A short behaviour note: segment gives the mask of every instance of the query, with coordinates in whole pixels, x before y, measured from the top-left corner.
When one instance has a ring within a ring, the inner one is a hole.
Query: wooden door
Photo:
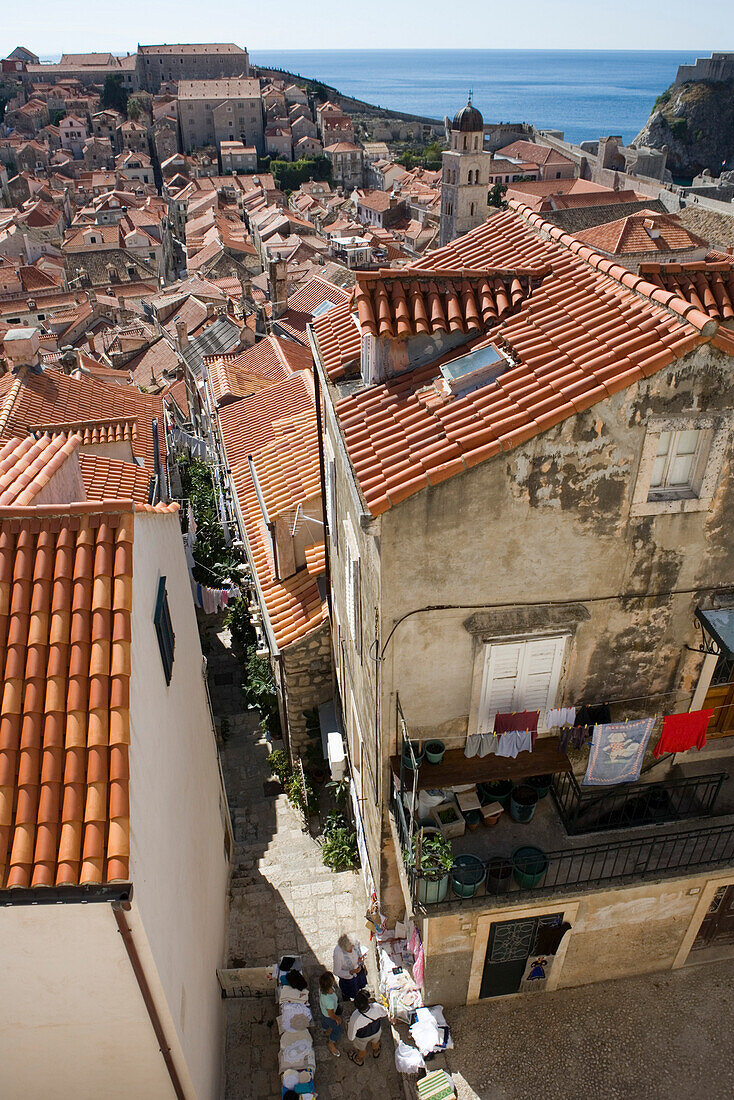
[[[691,949],[693,951],[721,945],[734,944],[734,885],[727,885],[718,888],[703,920]]]
[[[722,654],[719,659],[708,691],[706,695],[702,709],[715,708],[715,712],[708,727],[708,737],[729,736],[734,735],[734,660],[729,659]]]

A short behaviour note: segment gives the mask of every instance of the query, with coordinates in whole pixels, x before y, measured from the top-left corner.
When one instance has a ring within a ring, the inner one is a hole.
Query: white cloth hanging
[[[545,724],[547,728],[567,726],[573,726],[575,722],[576,712],[576,706],[569,707],[553,708],[547,711],[545,717]]]

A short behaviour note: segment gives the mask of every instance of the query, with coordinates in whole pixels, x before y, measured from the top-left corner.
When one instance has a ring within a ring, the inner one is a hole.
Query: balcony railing
[[[631,784],[601,792],[585,793],[572,773],[563,772],[553,775],[552,794],[566,832],[573,835],[668,822],[712,815],[723,783],[728,777],[726,773],[720,772],[707,775],[681,778],[646,784]]]
[[[472,869],[475,879],[483,875],[482,880],[470,894],[467,890],[467,866],[455,863],[448,875],[448,885],[442,896],[437,884],[420,878],[406,861],[406,869],[415,904],[429,907],[440,902],[463,903],[480,898],[492,905],[503,896],[509,898],[527,895],[574,891],[580,889],[618,884],[631,884],[644,879],[664,878],[734,864],[734,824],[729,824],[684,832],[667,833],[556,852],[544,853],[537,849],[498,852],[482,860],[477,859]]]

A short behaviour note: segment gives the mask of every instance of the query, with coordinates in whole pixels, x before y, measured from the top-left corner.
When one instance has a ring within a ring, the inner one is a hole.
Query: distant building
[[[493,157],[483,149],[484,125],[481,113],[471,104],[471,96],[466,105],[455,115],[451,125],[450,149],[443,153],[440,244],[444,245],[482,223],[488,215],[488,198],[490,169]]]
[[[80,158],[83,154],[83,146],[89,135],[86,120],[74,115],[70,115],[60,120],[59,125],[62,147],[72,153],[75,158]]]
[[[232,43],[206,43],[202,44],[143,45],[138,47],[138,69],[140,86],[151,92],[157,92],[163,82],[174,82],[179,83],[183,80],[215,80],[226,78],[249,76],[249,60],[247,50]]]
[[[262,103],[258,79],[237,79],[205,80],[182,80],[179,84],[179,115],[184,153],[208,146],[216,146],[223,141],[239,141],[248,146],[255,146],[260,153],[265,150]]]
[[[332,178],[335,183],[340,183],[346,188],[351,189],[362,186],[364,173],[363,150],[351,141],[340,141],[324,148],[324,155],[330,160],[332,167]]]
[[[253,146],[245,146],[241,141],[222,141],[220,145],[220,153],[222,173],[227,174],[238,172],[253,172],[257,170],[257,149]]]

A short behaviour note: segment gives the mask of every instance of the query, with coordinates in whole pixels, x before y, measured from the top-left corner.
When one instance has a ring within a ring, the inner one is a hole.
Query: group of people
[[[380,1053],[382,1021],[387,1015],[384,1008],[371,1000],[365,989],[367,982],[364,954],[358,941],[345,934],[341,936],[334,950],[333,963],[333,972],[325,971],[319,979],[319,1001],[322,1027],[327,1036],[329,1050],[336,1057],[340,1056],[339,1044],[343,1029],[342,1019],[344,1002],[353,1001],[354,1008],[347,1027],[347,1036],[355,1048],[347,1052],[349,1058],[357,1065],[363,1065],[368,1047],[372,1050],[373,1057],[378,1058]]]

